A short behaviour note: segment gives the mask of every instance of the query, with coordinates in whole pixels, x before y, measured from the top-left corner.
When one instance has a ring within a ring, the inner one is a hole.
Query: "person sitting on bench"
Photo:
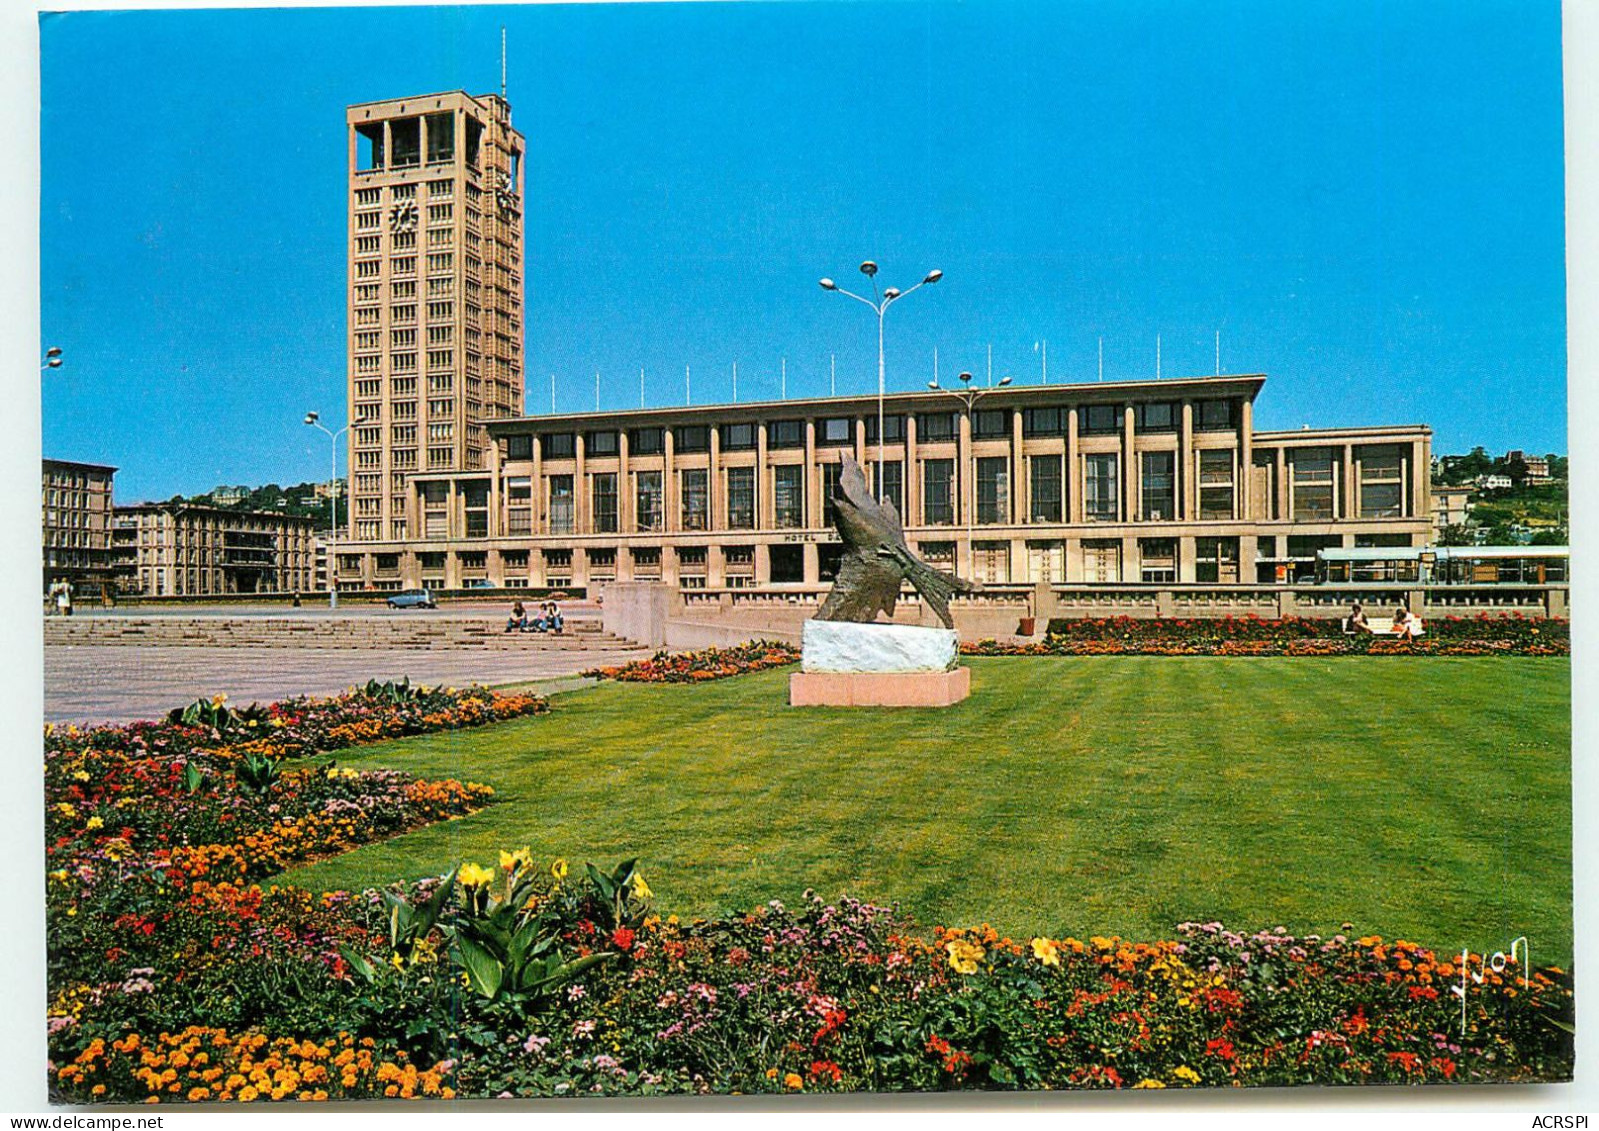
[[[1345,623],[1345,633],[1361,633],[1370,634],[1373,630],[1360,604],[1356,602],[1351,605],[1350,611]]]
[[[507,633],[514,631],[526,631],[528,627],[528,621],[525,609],[521,601],[517,600],[514,604],[505,629]]]

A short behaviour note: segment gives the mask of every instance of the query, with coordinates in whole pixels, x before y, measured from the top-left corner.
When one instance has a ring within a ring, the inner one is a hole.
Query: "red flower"
[[[620,927],[613,933],[611,941],[618,949],[624,952],[630,951],[635,941],[635,932],[627,927]]]

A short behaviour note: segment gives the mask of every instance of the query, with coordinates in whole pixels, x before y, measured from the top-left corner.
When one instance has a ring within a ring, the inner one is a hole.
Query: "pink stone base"
[[[798,672],[790,676],[790,706],[877,707],[946,707],[964,700],[970,694],[970,669],[963,667],[944,672],[866,673]]]

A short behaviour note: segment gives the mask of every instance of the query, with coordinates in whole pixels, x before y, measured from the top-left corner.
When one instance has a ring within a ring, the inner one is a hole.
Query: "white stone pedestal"
[[[956,666],[959,638],[954,630],[904,625],[822,621],[812,619],[804,622],[802,630],[802,671],[863,673],[936,672],[952,670]]]

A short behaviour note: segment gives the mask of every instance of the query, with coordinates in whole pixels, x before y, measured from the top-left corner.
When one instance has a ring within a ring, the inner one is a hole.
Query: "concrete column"
[[[616,552],[616,581],[621,582],[634,580],[633,555],[632,548],[619,547]]]
[[[956,474],[958,509],[955,517],[957,525],[963,528],[975,524],[975,476],[971,412],[960,414],[957,421],[957,435]],[[966,563],[966,571],[958,576],[970,576],[970,561]]]
[[[707,548],[707,587],[713,589],[725,587],[726,581],[725,556],[722,546],[713,542]]]
[[[1026,459],[1023,453],[1023,419],[1021,410],[1012,408],[1011,413],[1012,419],[1011,442],[1010,522],[1019,525],[1026,521],[1027,509],[1025,501],[1027,496]]]
[[[1137,455],[1135,449],[1135,413],[1132,405],[1127,405],[1124,409],[1123,444],[1124,521],[1133,521],[1138,517],[1139,487],[1139,472]]]
[[[1179,519],[1192,522],[1198,515],[1197,498],[1197,458],[1193,444],[1193,403],[1185,398],[1180,407],[1180,436],[1177,462],[1178,466]]]
[[[1252,534],[1239,536],[1238,567],[1238,580],[1240,584],[1253,584],[1256,579],[1256,560],[1259,550],[1257,536]]]
[[[631,484],[630,471],[630,440],[628,430],[622,427],[618,432],[617,513],[618,531],[623,532],[635,529],[636,493]],[[617,563],[617,578],[622,579],[622,561],[619,555]]]
[[[905,449],[903,477],[904,507],[903,524],[907,527],[921,526],[922,522],[922,491],[916,453],[916,419],[914,413],[907,411],[905,425]]]
[[[754,545],[754,558],[753,562],[754,574],[754,585],[763,586],[770,584],[771,574],[769,545],[763,541]],[[762,427],[764,436],[764,424]]]
[[[1292,518],[1290,486],[1288,480],[1287,448],[1280,445],[1276,450],[1276,461],[1274,491],[1276,502],[1276,513],[1274,517],[1280,521],[1288,521]]]
[[[662,583],[668,585],[674,590],[679,588],[680,573],[676,546],[662,545],[660,553],[661,577]]]
[[[1240,472],[1235,478],[1235,512],[1242,521],[1249,521],[1254,518],[1251,486],[1253,474],[1253,426],[1252,399],[1245,398],[1241,403],[1240,442]],[[1192,511],[1183,517],[1191,517]],[[1239,567],[1242,574],[1242,559]]]
[[[1409,473],[1411,478],[1410,490],[1406,496],[1411,508],[1407,517],[1424,517],[1430,515],[1430,443],[1425,440],[1417,440],[1412,443],[1412,450]]]
[[[1068,409],[1064,487],[1066,494],[1066,505],[1065,516],[1069,524],[1081,524],[1083,520],[1083,501],[1084,478],[1080,466],[1078,446],[1079,424],[1079,410],[1074,406]]]
[[[712,531],[725,529],[726,525],[720,507],[724,493],[720,488],[720,428],[714,424],[709,427],[709,451],[707,471],[707,504],[706,527],[707,535]],[[708,559],[707,570],[711,568]]]
[[[803,545],[803,575],[805,584],[816,585],[820,583],[819,568],[819,552],[818,543],[808,542]]]
[[[1035,582],[1040,580],[1032,575],[1028,558],[1026,540],[1022,538],[1011,538],[1010,543],[1010,566],[1009,581],[1014,582],[1020,581],[1029,582]]]
[[[530,502],[531,506],[530,533],[534,535],[547,533],[549,529],[548,520],[545,510],[549,496],[548,487],[543,478],[542,459],[543,440],[538,438],[532,445],[532,462],[530,484]],[[421,517],[421,504],[418,491],[412,483],[411,494],[408,506],[420,521]],[[422,534],[422,527],[418,525],[412,527],[417,535]]]
[[[668,426],[663,429],[663,480],[662,484],[663,532],[677,531],[681,529],[680,513],[678,507],[678,489],[675,462],[675,436],[672,428]],[[662,576],[665,581],[667,552],[663,548],[662,567]]]
[[[757,423],[756,474],[755,490],[757,511],[756,528],[761,530],[772,529],[774,508],[772,478],[768,455],[768,433],[767,424],[764,420]],[[756,572],[757,583],[763,583],[759,565],[762,551],[757,549]]]
[[[814,528],[821,526],[820,483],[820,471],[816,466],[815,419],[808,418],[805,422],[805,454],[804,481],[805,506],[804,527]],[[815,556],[813,547],[807,547],[806,581],[815,581],[817,576],[811,572]]]
[[[574,437],[574,446],[576,464],[574,478],[574,530],[579,533],[590,533],[594,531],[592,516],[592,493],[586,477],[586,440],[583,431],[577,430]],[[575,572],[574,573],[574,584],[578,584]],[[574,558],[574,572],[577,568],[577,563]]]
[[[1177,576],[1179,583],[1191,584],[1196,582],[1196,557],[1197,553],[1196,538],[1192,536],[1182,536],[1177,539]]]
[[[1359,500],[1356,488],[1357,480],[1357,469],[1352,445],[1345,443],[1341,449],[1341,476],[1335,476],[1335,481],[1341,481],[1342,500],[1335,500],[1335,517],[1347,519],[1358,517],[1360,513]]]
[[[586,587],[588,583],[588,549],[575,547],[572,551],[572,583],[574,587]]]
[[[1124,582],[1138,582],[1141,575],[1141,561],[1138,548],[1138,538],[1134,535],[1124,535],[1121,540],[1122,546],[1121,576]]]
[[[864,467],[867,463],[866,420],[865,416],[857,416],[855,420],[854,459]],[[877,445],[872,446],[872,460],[875,469],[876,454],[884,445],[885,437],[879,436]],[[878,486],[874,479],[872,484],[874,496]]]

